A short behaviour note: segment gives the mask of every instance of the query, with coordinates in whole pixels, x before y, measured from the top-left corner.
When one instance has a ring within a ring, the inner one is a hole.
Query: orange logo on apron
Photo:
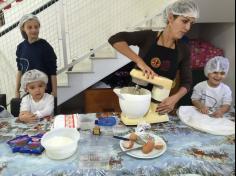
[[[159,68],[161,65],[161,60],[159,58],[155,57],[156,58],[152,58],[151,61],[151,66],[154,68]]]

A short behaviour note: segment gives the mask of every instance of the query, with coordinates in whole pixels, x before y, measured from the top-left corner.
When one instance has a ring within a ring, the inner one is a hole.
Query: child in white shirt
[[[29,123],[35,122],[40,118],[42,118],[48,116],[53,115],[54,107],[54,98],[51,94],[45,93],[46,86],[48,81],[48,78],[46,74],[38,70],[34,69],[34,70],[27,71],[23,76],[21,82],[21,84],[25,90],[29,94],[24,97],[21,102],[20,109],[19,119],[24,122]]]
[[[191,97],[193,105],[202,113],[205,114],[209,114],[214,117],[223,117],[224,113],[228,112],[230,108],[230,106],[232,102],[232,94],[231,89],[227,85],[222,82],[226,76],[228,72],[229,68],[229,62],[227,58],[220,56],[216,56],[208,61],[204,69],[205,76],[208,77],[208,80],[198,83],[194,88],[193,93]]]

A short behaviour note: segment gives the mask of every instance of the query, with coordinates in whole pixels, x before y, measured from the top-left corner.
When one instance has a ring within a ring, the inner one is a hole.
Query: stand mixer
[[[173,81],[167,78],[159,76],[154,76],[154,79],[150,78],[148,79],[144,76],[142,71],[137,69],[132,69],[130,73],[132,77],[132,82],[137,83],[135,84],[144,86],[148,84],[149,83],[153,84],[153,88],[152,90],[151,97],[157,102],[151,102],[148,112],[142,117],[132,118],[129,117],[123,113],[121,114],[121,118],[122,122],[126,125],[136,125],[142,120],[148,123],[156,123],[169,121],[169,118],[167,114],[160,115],[156,110],[158,103],[159,103],[169,96],[172,87]]]

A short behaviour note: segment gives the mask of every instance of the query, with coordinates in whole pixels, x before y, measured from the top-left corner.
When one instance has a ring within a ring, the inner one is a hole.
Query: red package
[[[191,56],[192,68],[195,69],[204,68],[204,67],[207,62],[207,61],[216,56],[224,56],[224,53],[222,49],[217,48],[214,46],[209,42],[204,41],[196,39],[191,39],[190,42],[190,52]]]

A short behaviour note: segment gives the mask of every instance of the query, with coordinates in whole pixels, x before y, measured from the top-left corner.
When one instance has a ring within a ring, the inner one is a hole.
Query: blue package
[[[7,143],[11,148],[13,153],[17,152],[22,153],[37,154],[41,154],[44,150],[44,149],[41,144],[41,142],[40,142],[43,135],[44,134],[38,134],[34,136],[22,135],[17,137],[7,142]]]
[[[26,145],[20,148],[19,151],[20,153],[24,153],[37,154],[41,154],[44,150],[44,149],[41,145],[40,141],[37,142],[29,141],[30,142]]]
[[[30,141],[30,137],[27,135],[22,135],[20,136],[19,136],[15,138],[8,141],[7,144],[11,146],[12,147],[18,146],[19,147],[24,146]]]
[[[97,124],[99,126],[114,126],[116,124],[116,120],[115,117],[103,117],[105,118],[100,118],[94,122],[96,123],[94,124]]]

